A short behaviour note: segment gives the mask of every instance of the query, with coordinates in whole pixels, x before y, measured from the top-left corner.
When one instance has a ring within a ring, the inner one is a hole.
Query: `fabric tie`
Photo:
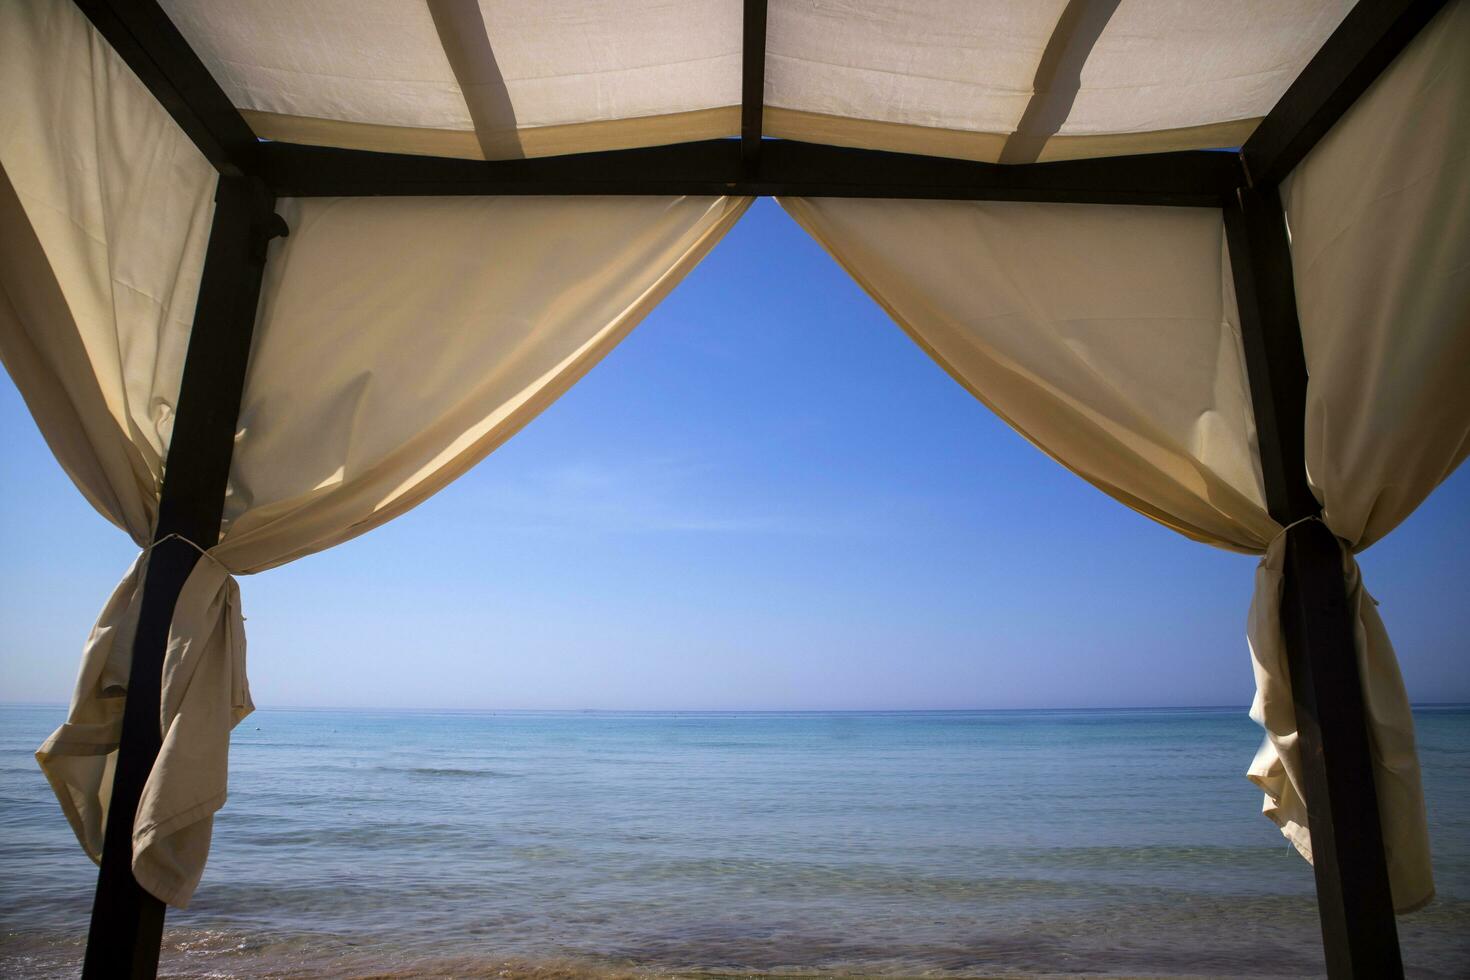
[[[1356,652],[1362,682],[1387,864],[1395,911],[1402,913],[1418,909],[1433,899],[1434,889],[1425,810],[1410,706],[1393,649],[1373,598],[1363,587],[1361,573],[1348,543],[1338,538],[1343,557],[1348,606],[1353,619]],[[1309,863],[1313,860],[1300,748],[1282,619],[1287,532],[1297,525],[1322,519],[1314,515],[1286,526],[1271,541],[1257,569],[1254,593],[1248,618],[1248,635],[1257,689],[1249,715],[1267,732],[1246,776],[1264,792],[1263,812]]]
[[[100,861],[140,608],[147,554],[157,545],[177,537],[209,559],[197,563],[182,588],[173,612],[163,664],[160,709],[161,748],[143,789],[133,829],[132,871],[142,887],[171,906],[186,907],[202,875],[212,832],[212,815],[225,803],[230,729],[253,710],[246,673],[245,639],[238,586],[228,569],[204,548],[180,535],[170,534],[141,551],[107,602],[84,648],[83,663],[66,721],[35,753],[80,843],[94,861]]]

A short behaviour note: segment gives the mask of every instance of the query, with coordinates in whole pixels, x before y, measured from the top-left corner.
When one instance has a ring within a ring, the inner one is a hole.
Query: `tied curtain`
[[[159,723],[163,746],[143,792],[133,834],[133,872],[142,886],[171,905],[187,905],[204,869],[214,812],[225,802],[229,730],[252,709],[245,671],[245,638],[235,575],[258,572],[348,540],[408,510],[472,467],[568,389],[631,331],[732,226],[749,202],[741,198],[623,198],[287,199],[277,204],[292,233],[271,245],[244,392],[220,538],[192,543],[204,552],[178,598],[166,649]],[[151,540],[213,206],[216,173],[69,0],[0,7],[0,355],[58,461],[91,503],[144,549]],[[36,754],[84,850],[99,860],[146,563],[140,554],[106,604],[87,642],[67,720]]]
[[[947,372],[1044,452],[1123,503],[1196,541],[1261,555],[1247,629],[1258,690],[1250,714],[1267,732],[1247,776],[1265,791],[1264,811],[1309,861],[1311,853],[1294,713],[1280,621],[1285,535],[1266,510],[1221,214],[1210,210],[1105,206],[788,198],[781,203]],[[1328,526],[1340,540],[1361,669],[1393,900],[1401,913],[1423,906],[1435,893],[1410,705],[1388,634],[1353,557],[1405,519],[1470,452],[1470,181],[1470,60],[1462,56],[1470,28],[1470,2],[1443,10],[1294,172],[1284,192],[1307,369],[1306,470]]]

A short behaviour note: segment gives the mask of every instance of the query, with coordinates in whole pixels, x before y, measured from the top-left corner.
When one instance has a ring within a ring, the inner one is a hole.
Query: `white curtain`
[[[1310,861],[1294,712],[1279,623],[1285,535],[1266,512],[1221,215],[1208,209],[789,198],[782,204],[948,372],[1042,450],[1123,503],[1185,535],[1223,548],[1263,554],[1247,626],[1258,690],[1252,712],[1267,736],[1247,775],[1265,791],[1264,811]],[[1286,197],[1308,371],[1306,467],[1328,525],[1341,540],[1368,717],[1394,905],[1408,912],[1433,898],[1433,878],[1410,706],[1386,630],[1352,556],[1398,524],[1454,469],[1470,449],[1470,250],[1470,116],[1470,61],[1462,57],[1470,30],[1470,4],[1461,2],[1444,10],[1295,172]]]
[[[947,372],[1043,451],[1129,506],[1193,538],[1241,551],[1260,552],[1277,530],[1266,513],[1233,300],[1222,291],[1223,227],[1219,212],[1205,209],[857,199],[782,199],[782,204]]]
[[[101,513],[144,544],[149,535],[213,208],[216,173],[71,2],[0,3],[0,163],[6,175],[0,236],[6,299],[3,336],[5,363],[27,403],[57,420],[42,430],[58,460]],[[24,325],[47,324],[32,339]]]
[[[163,745],[140,802],[133,838],[133,871],[143,887],[172,905],[186,905],[203,871],[214,813],[225,800],[229,728],[251,710],[238,590],[230,574],[261,571],[361,534],[429,497],[511,436],[591,368],[686,274],[738,218],[749,201],[725,198],[525,198],[304,200],[280,202],[292,236],[272,246],[241,412],[221,538],[193,543],[206,552],[178,597],[165,658],[160,724]],[[71,3],[0,5],[0,79],[8,96],[0,109],[0,287],[0,354],[58,459],[93,505],[143,545],[150,540],[212,208],[214,172]],[[67,722],[38,750],[38,758],[85,850],[99,858],[141,592],[141,556],[109,599],[88,642]]]
[[[392,0],[314,0],[310,3],[161,0],[161,5],[259,136],[282,141],[473,158],[531,157],[737,136],[740,130],[742,28],[740,0],[586,0],[553,7],[524,0],[453,3]],[[770,0],[766,40],[763,131],[771,137],[996,161],[1036,94],[1045,98],[1051,86],[1042,67],[1070,31],[1069,0],[914,0],[856,3]],[[1229,3],[1132,0],[1099,6],[1103,20],[1056,132],[1039,149],[1043,160],[1240,144],[1353,6],[1350,0],[1239,0]]]
[[[1470,453],[1470,229],[1470,57],[1470,2],[1448,4],[1294,171],[1282,192],[1291,234],[1296,293],[1308,373],[1305,442],[1307,477],[1323,507],[1323,520],[1343,544],[1352,606],[1359,610],[1359,653],[1372,729],[1376,779],[1397,906],[1411,909],[1434,896],[1411,715],[1391,642],[1351,554],[1366,549],[1403,521]],[[1270,735],[1250,772],[1268,793],[1267,806],[1288,835],[1309,855],[1295,729],[1278,630],[1257,623],[1253,608],[1253,643],[1258,673],[1272,677],[1258,699]],[[1268,553],[1257,595],[1279,588],[1280,554]]]

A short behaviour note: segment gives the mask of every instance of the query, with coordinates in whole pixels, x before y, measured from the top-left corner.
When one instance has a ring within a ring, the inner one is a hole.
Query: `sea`
[[[1242,776],[1261,738],[1241,707],[1210,709],[805,713],[673,713],[258,710],[232,737],[230,801],[217,818],[210,862],[191,907],[168,913],[161,972],[165,977],[489,977],[538,980],[648,976],[1038,977],[1042,976],[1315,977],[1325,972],[1311,869],[1260,814],[1260,796]],[[31,755],[65,712],[61,707],[0,707],[0,977],[75,977],[88,922],[96,871],[78,847]],[[1431,906],[1398,921],[1409,976],[1470,978],[1470,706],[1427,706],[1415,711],[1439,893]]]

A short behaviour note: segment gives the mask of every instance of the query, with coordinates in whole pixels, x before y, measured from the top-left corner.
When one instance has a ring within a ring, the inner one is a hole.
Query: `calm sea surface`
[[[259,710],[234,732],[230,802],[216,822],[214,853],[192,908],[169,914],[163,974],[171,976],[554,976],[654,972],[1018,975],[1082,972],[1125,975],[1312,976],[1323,971],[1311,872],[1259,813],[1259,797],[1242,776],[1260,736],[1241,710],[1202,710],[756,714],[454,713]],[[64,714],[60,708],[0,707],[0,976],[75,976],[96,873],[77,846],[30,754]],[[1470,708],[1424,708],[1417,715],[1440,897],[1429,909],[1399,921],[1412,976],[1470,977]]]

